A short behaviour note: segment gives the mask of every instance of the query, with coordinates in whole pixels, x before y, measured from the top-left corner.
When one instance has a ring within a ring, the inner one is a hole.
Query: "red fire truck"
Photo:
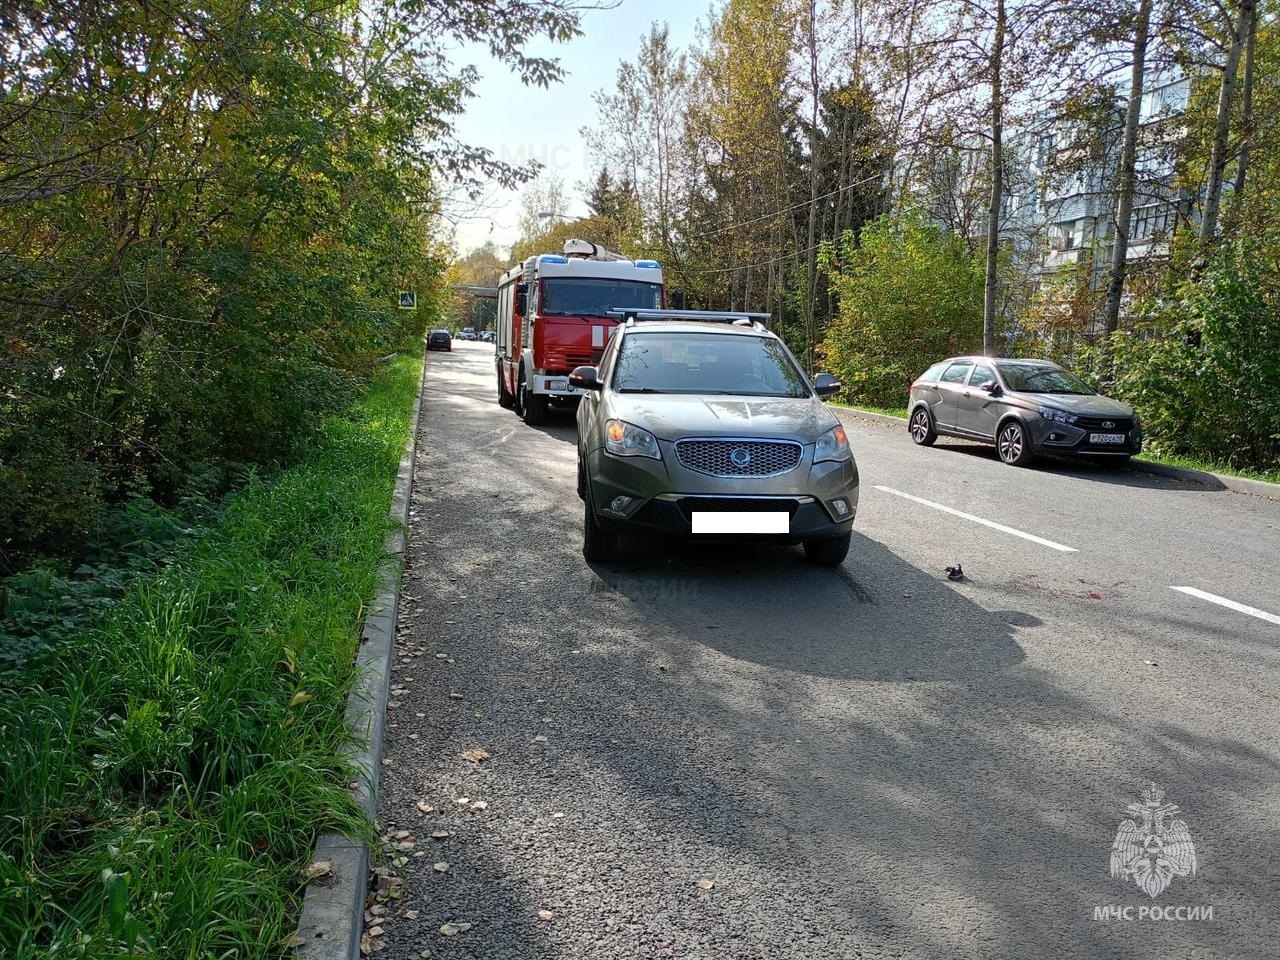
[[[549,404],[570,405],[582,394],[568,385],[568,375],[576,366],[597,364],[618,317],[609,316],[610,309],[663,309],[665,301],[661,267],[655,260],[629,260],[585,240],[566,241],[563,254],[544,254],[532,257],[506,271],[499,282],[495,361],[499,404],[513,410],[531,425],[544,421]]]

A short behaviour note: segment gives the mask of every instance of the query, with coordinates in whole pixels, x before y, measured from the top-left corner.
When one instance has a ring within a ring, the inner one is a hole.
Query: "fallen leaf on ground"
[[[491,755],[489,751],[481,746],[464,751],[461,755],[462,759],[476,763],[481,763],[489,759]]]
[[[440,829],[432,832],[431,836],[433,839],[440,840],[449,838],[451,835],[450,831]]]
[[[543,909],[537,912],[537,919],[542,922],[549,922],[554,919],[554,915],[551,911]]]
[[[471,803],[470,808],[473,811],[482,811],[486,810],[488,805],[486,801],[481,800],[477,800]]]
[[[714,881],[710,879],[701,879],[696,882],[699,888],[705,891],[710,891],[715,885]]]
[[[451,921],[445,923],[439,928],[439,932],[445,936],[452,936],[470,929],[473,925],[468,922],[455,922]]]
[[[433,805],[429,804],[424,801],[419,801],[416,805],[419,810],[423,813],[428,813],[432,812],[434,808]]]
[[[542,735],[538,735],[533,738],[533,742],[540,743],[544,743],[548,742],[547,737]]]
[[[311,862],[302,872],[303,882],[309,882],[332,873],[332,865],[330,861],[324,860]]]
[[[369,936],[374,937],[379,937],[384,935],[384,929],[381,925],[371,927],[368,931]]]
[[[448,871],[450,864],[446,861],[441,861],[433,863],[433,871],[442,873]]]
[[[396,840],[401,840],[409,838],[411,836],[411,832],[407,830],[402,829],[395,832],[394,836]]]
[[[552,813],[552,819],[561,819],[565,817],[565,813],[557,811]]]
[[[464,698],[463,694],[459,692],[451,692],[447,695],[452,699],[460,700]]]

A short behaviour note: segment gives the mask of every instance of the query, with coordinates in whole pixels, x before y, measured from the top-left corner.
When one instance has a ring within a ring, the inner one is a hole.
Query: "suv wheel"
[[[810,562],[822,566],[837,566],[843,562],[849,550],[851,542],[851,533],[835,537],[805,540],[803,544],[805,555]]]
[[[1024,466],[1030,463],[1033,457],[1024,426],[1016,419],[1009,419],[999,429],[996,440],[997,451],[1000,458],[1006,464],[1017,466]]]
[[[584,497],[583,557],[589,563],[603,563],[613,559],[617,551],[618,534],[601,529],[597,522],[590,496]]]
[[[937,434],[930,414],[926,407],[920,406],[912,413],[909,423],[909,432],[914,443],[925,446],[933,445],[937,438]]]

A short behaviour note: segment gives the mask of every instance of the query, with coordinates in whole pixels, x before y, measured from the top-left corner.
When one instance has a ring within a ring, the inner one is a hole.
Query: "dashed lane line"
[[[1075,548],[970,514],[889,487],[876,485],[876,489],[952,515],[1050,548],[1062,552],[1078,552]]]
[[[1280,616],[1195,588],[1186,586],[1171,586],[1172,590],[1213,603],[1240,613],[1249,615],[1280,626]]]

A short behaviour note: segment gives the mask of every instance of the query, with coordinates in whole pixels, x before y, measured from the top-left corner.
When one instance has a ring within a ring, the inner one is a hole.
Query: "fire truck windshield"
[[[547,278],[542,283],[542,302],[539,312],[543,315],[595,316],[604,317],[610,309],[632,307],[644,309],[658,309],[662,307],[662,288],[660,284],[625,280],[583,278]]]

